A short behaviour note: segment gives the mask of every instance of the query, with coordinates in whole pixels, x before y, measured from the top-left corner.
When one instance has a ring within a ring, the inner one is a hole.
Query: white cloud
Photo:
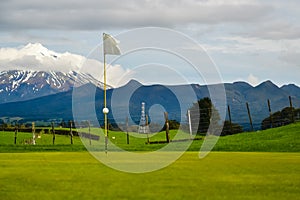
[[[116,28],[125,27],[156,26],[165,26],[172,27],[181,24],[195,23],[216,24],[226,22],[250,22],[265,17],[273,9],[271,5],[257,3],[254,1],[229,1],[213,0],[207,1],[185,0],[170,0],[166,1],[152,0],[129,0],[116,2],[107,0],[91,0],[83,1],[61,0],[43,1],[31,0],[23,1],[2,1],[0,8],[0,21],[2,29],[9,29],[13,30],[18,29],[30,29],[87,30],[92,30],[101,28],[118,27]]]
[[[253,74],[249,74],[249,75],[247,79],[248,83],[249,83],[254,86],[258,85],[259,83],[259,81],[258,77],[254,76]]]
[[[102,82],[103,76],[103,63],[97,60],[93,59],[86,58],[86,57],[66,52],[61,54],[53,51],[49,50],[37,42],[36,44],[29,44],[24,47],[14,48],[0,48],[0,71],[11,70],[24,70],[47,71],[62,71],[60,72],[79,71],[89,73]],[[108,66],[108,72],[110,75],[107,81],[108,84],[112,86],[119,86],[118,78],[130,70],[125,70],[119,65],[116,66]]]
[[[281,19],[277,20],[274,19],[273,21],[265,21],[261,22],[255,26],[247,33],[241,33],[241,35],[244,35],[250,37],[255,37],[264,39],[269,40],[291,39],[298,39],[300,36],[300,26],[296,25],[291,22],[284,20]]]
[[[41,44],[38,43],[34,44],[29,44],[23,47],[15,48],[0,48],[0,69],[3,70],[19,69],[32,70],[42,70],[65,71],[78,70],[81,62],[83,62],[85,58],[83,56],[72,54],[67,52],[62,54],[51,51],[41,45]]]
[[[226,53],[240,54],[243,53],[252,53],[271,52],[281,52],[284,44],[288,44],[291,42],[289,41],[285,41],[283,40],[279,42],[279,41],[270,40],[257,38],[251,38],[239,36],[229,36],[225,37],[219,37],[214,40],[216,40],[216,44],[205,44],[203,45],[206,49],[210,51],[214,51]]]
[[[284,51],[280,54],[279,59],[280,59],[286,63],[292,65],[299,67],[300,67],[300,52],[296,50],[295,51],[289,50],[285,50],[287,51]]]
[[[102,40],[99,36],[104,30],[114,34],[125,31],[131,28],[150,26],[170,27],[180,31],[190,36],[204,46],[213,59],[217,60],[218,67],[226,69],[226,80],[234,80],[238,77],[244,77],[244,81],[250,73],[259,74],[261,80],[267,79],[269,69],[272,68],[272,73],[277,75],[275,82],[282,82],[287,83],[291,81],[299,82],[295,74],[299,74],[300,23],[299,0],[274,0],[270,1],[258,0],[169,0],[164,1],[156,0],[126,0],[117,2],[109,0],[88,0],[84,1],[62,0],[43,1],[35,0],[14,0],[10,1],[0,1],[0,46],[13,46],[30,42],[40,42],[49,46],[59,52],[70,51],[85,55]],[[35,55],[28,55],[11,61],[3,58],[1,53],[0,64],[12,68],[27,63],[30,68],[39,68],[39,66],[46,66],[51,69],[54,65],[57,69],[65,68],[66,58],[56,61],[51,58],[40,60],[35,58]],[[109,72],[112,76],[117,77],[127,72],[122,68],[126,65],[108,69],[113,71]],[[96,60],[88,59],[87,63],[102,70],[102,63]],[[77,55],[67,62],[74,64],[86,59]],[[92,68],[100,79],[102,73]],[[11,50],[10,56],[17,52]],[[113,85],[115,80],[109,80]]]

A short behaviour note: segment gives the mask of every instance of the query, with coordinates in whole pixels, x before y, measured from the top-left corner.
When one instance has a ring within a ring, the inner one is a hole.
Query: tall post
[[[149,135],[148,131],[146,131],[147,137],[147,144],[151,143],[150,142],[149,136],[148,133]],[[148,115],[146,115],[146,122],[145,126],[148,127]]]
[[[18,125],[19,124],[15,123],[15,131],[14,144],[18,143],[17,142],[17,137],[18,129]]]
[[[254,130],[251,116],[250,109],[247,101],[246,104],[246,105],[248,113],[249,121],[250,121],[251,131],[253,131]]]
[[[72,122],[70,119],[69,123],[70,129],[70,138],[71,142],[70,140],[71,144],[73,144],[73,139],[72,126]]]
[[[35,124],[36,123],[32,122],[32,131],[33,137],[32,144],[35,145],[36,144],[35,139]]]
[[[129,139],[128,126],[128,117],[126,117],[126,130],[127,140],[127,144],[129,144]]]
[[[103,87],[104,91],[104,106],[103,110],[104,118],[104,127],[105,143],[105,151],[107,154],[108,145],[108,141],[107,124],[107,115],[109,111],[107,107],[106,96],[106,56],[104,46],[103,44],[104,63],[104,76],[103,74],[104,80],[104,89]],[[103,39],[104,37],[104,32],[103,34]]]
[[[169,135],[169,126],[168,117],[168,113],[166,112],[164,112],[165,121],[166,133],[166,142],[169,143],[170,142]]]
[[[103,33],[103,38],[102,36],[103,42],[103,46],[104,64],[104,75],[103,73],[104,82],[103,80],[104,86],[104,106],[103,110],[104,118],[104,125],[105,143],[105,151],[107,155],[108,137],[108,127],[107,116],[109,112],[109,109],[107,108],[106,91],[107,87],[106,80],[106,54],[113,55],[119,55],[121,54],[120,50],[118,46],[118,41],[116,40],[111,36],[107,34]]]
[[[233,128],[232,123],[231,112],[229,104],[228,107],[228,114],[230,126],[230,132],[233,133]]]
[[[190,110],[186,111],[188,112],[188,117],[189,129],[190,135],[190,139],[192,139],[192,126],[191,119]]]
[[[269,99],[267,100],[269,112],[270,118],[269,116],[270,120],[270,125],[272,129],[274,126],[273,122],[273,118],[270,104],[270,100]]]
[[[53,146],[55,143],[55,135],[54,122],[51,122],[52,130],[53,139],[52,137],[53,140]]]
[[[294,122],[294,114],[293,109],[292,100],[291,96],[289,96],[289,100],[291,113],[291,118],[293,124]]]
[[[147,134],[150,132],[149,127],[147,121],[147,117],[145,109],[145,102],[142,102],[141,105],[141,116],[139,124],[138,133]]]
[[[92,135],[91,137],[90,123],[91,122],[87,121],[89,134],[89,142],[90,146],[92,143],[91,139]]]

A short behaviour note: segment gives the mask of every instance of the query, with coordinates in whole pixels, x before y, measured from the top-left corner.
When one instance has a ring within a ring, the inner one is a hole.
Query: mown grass
[[[253,152],[300,152],[300,123],[297,123],[286,126],[262,131],[242,133],[228,136],[220,137],[216,145],[214,146],[213,151],[230,151]],[[69,135],[56,135],[55,144],[52,144],[52,135],[40,133],[40,139],[36,139],[36,145],[26,144],[26,142],[32,138],[32,133],[18,133],[17,138],[17,144],[14,146],[14,132],[0,132],[0,152],[15,152],[38,151],[85,151],[86,149],[82,142],[84,142],[88,148],[90,146],[87,138],[73,137],[73,146]],[[135,133],[129,133],[129,144],[127,144],[126,133],[122,132],[110,131],[109,136],[110,142],[122,149],[129,151],[154,151],[163,147],[168,144],[146,144],[147,140],[146,135],[142,135],[143,138]],[[91,134],[100,136],[100,141],[91,140],[91,147],[95,147],[98,150],[104,150],[104,137],[102,131],[98,128],[91,128]],[[188,150],[191,151],[199,151],[203,142],[204,137],[200,136],[195,136],[199,139],[192,142]],[[170,130],[170,138],[174,140],[175,135],[177,134],[177,139],[190,138],[189,134],[182,131]],[[165,131],[155,134],[149,134],[149,141],[166,141]],[[176,142],[174,150],[180,149],[184,146],[188,145],[189,140],[185,142]],[[88,129],[79,129],[79,131],[88,132]],[[112,145],[110,145],[108,150],[112,150]]]
[[[87,152],[41,152],[37,153],[0,153],[0,196],[2,200],[17,199],[57,199],[142,199],[234,199],[299,199],[300,193],[300,153],[249,153],[215,152],[211,153],[203,159],[198,159],[198,152],[187,152],[178,160],[166,168],[149,173],[141,174],[130,174],[110,169],[96,160]]]
[[[41,138],[37,139],[37,145],[25,144],[25,141],[32,139],[32,133],[18,133],[17,144],[14,146],[14,132],[0,132],[0,173],[0,199],[6,200],[15,199],[95,199],[225,199],[298,199],[300,195],[300,123],[282,127],[258,132],[244,133],[220,138],[213,151],[224,151],[222,152],[212,152],[203,159],[199,159],[198,152],[204,140],[197,140],[193,141],[188,151],[181,157],[168,167],[153,172],[141,174],[133,174],[117,171],[102,164],[88,153],[82,141],[89,145],[88,139],[82,140],[78,137],[73,137],[73,145],[70,144],[70,136],[56,135],[55,145],[52,144],[52,134],[40,134]],[[109,131],[110,142],[124,149],[131,151],[153,151],[167,144],[146,144],[147,139],[130,136],[130,144],[126,144],[126,134],[122,132],[115,132]],[[104,151],[104,139],[100,129],[92,129],[92,133],[100,136],[100,141],[92,141],[92,146]],[[150,141],[165,140],[165,132],[150,136]],[[189,138],[188,134],[181,132],[179,138]],[[187,142],[176,142],[177,146],[185,145]],[[171,131],[170,134],[173,139],[177,131]],[[232,152],[234,151],[261,151],[259,152]],[[123,156],[122,152],[112,152]],[[110,143],[109,151],[113,148]]]

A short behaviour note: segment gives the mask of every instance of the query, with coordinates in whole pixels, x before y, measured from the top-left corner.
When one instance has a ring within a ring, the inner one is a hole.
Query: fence
[[[238,133],[245,131],[253,131],[271,128],[289,124],[295,122],[300,121],[300,108],[296,109],[295,107],[300,105],[300,100],[289,96],[279,104],[273,105],[271,99],[266,99],[264,106],[261,102],[241,102],[227,105],[225,123],[224,120],[221,135],[228,135]],[[216,117],[216,121],[212,121],[211,118],[214,108],[201,108],[197,110],[188,110],[182,113],[178,112],[178,109],[171,110],[167,110],[167,116],[165,112],[161,112],[156,116],[147,118],[147,122],[146,126],[149,126],[150,133],[164,130],[181,128],[185,131],[193,134],[198,133],[206,134],[207,131],[210,124],[217,130],[219,130],[220,118]],[[103,124],[103,120],[95,121],[84,121],[68,123],[63,123],[63,125],[70,128],[70,130],[63,130],[55,129],[54,127],[62,126],[62,122],[51,123],[52,127],[44,128],[26,128],[6,127],[2,126],[2,131],[9,131],[14,132],[17,136],[17,132],[38,133],[42,131],[46,134],[53,134],[53,144],[55,144],[55,135],[66,135],[70,136],[70,143],[73,144],[73,136],[80,136],[96,140],[99,138],[89,133],[81,133],[73,128],[80,128],[94,126],[99,124]],[[120,115],[108,118],[110,130],[116,130],[134,132],[138,132],[140,124],[141,115],[138,114],[130,116]]]

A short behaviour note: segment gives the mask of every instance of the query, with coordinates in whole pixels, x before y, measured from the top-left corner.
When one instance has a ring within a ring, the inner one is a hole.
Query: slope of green
[[[270,129],[262,131],[243,133],[235,135],[220,137],[220,138],[217,144],[214,148],[215,151],[254,151],[277,152],[300,152],[300,123],[290,125],[277,128]]]
[[[221,151],[266,152],[300,152],[300,123],[296,123],[287,126],[255,132],[248,132],[234,135],[219,137],[219,139],[213,150],[216,151]],[[55,144],[53,145],[52,140],[53,138],[51,134],[40,134],[40,138],[36,139],[36,145],[28,144],[32,138],[32,133],[18,133],[17,138],[17,144],[14,145],[14,132],[0,132],[0,152],[12,152],[35,151],[86,151],[85,146],[81,143],[83,142],[89,146],[89,142],[87,138],[82,139],[75,136],[73,138],[73,145],[70,144],[71,142],[70,136],[66,135],[56,135]],[[146,144],[148,136],[135,133],[130,133],[129,140],[129,144],[127,144],[126,133],[120,132],[110,131],[109,136],[110,142],[125,150],[132,151],[154,151],[168,144],[165,143],[159,144]],[[100,129],[94,128],[91,130],[91,134],[100,136],[100,141],[91,141],[92,145],[98,149],[103,150],[104,148],[104,138]],[[200,136],[197,136],[198,140],[193,141],[189,148],[189,151],[199,151],[203,142],[204,137]],[[149,134],[149,141],[166,141],[166,135],[164,131],[156,134]],[[179,131],[178,131],[177,139],[188,139],[190,138],[189,134]],[[182,141],[180,142],[176,142],[176,149],[188,144],[186,143],[190,141]],[[174,130],[170,131],[170,139],[174,141],[174,137],[177,133],[177,131]],[[88,132],[88,129],[81,129],[78,131]]]
[[[41,152],[37,153],[0,153],[0,197],[5,200],[14,199],[58,199],[143,199],[231,199],[265,199],[299,199],[300,193],[300,153],[245,153],[213,152],[203,159],[199,159],[197,152],[187,152],[178,160],[166,168],[154,172],[143,174],[132,174],[116,171],[103,165],[86,152]]]

